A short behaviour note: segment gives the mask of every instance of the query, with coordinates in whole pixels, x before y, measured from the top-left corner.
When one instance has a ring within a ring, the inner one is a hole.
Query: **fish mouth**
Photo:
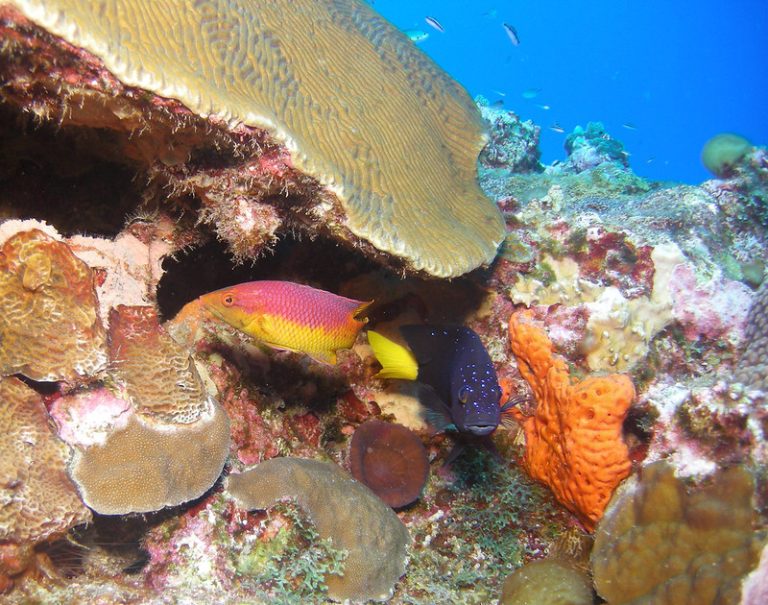
[[[491,433],[496,429],[497,425],[493,424],[486,425],[467,425],[466,430],[474,435],[479,436],[483,436],[487,435]]]

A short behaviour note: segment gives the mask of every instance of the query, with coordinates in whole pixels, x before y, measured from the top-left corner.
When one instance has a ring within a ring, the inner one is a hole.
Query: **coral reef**
[[[355,482],[338,467],[330,463],[304,459],[274,458],[238,475],[232,475],[227,479],[226,489],[240,506],[247,509],[264,509],[285,498],[295,498],[300,506],[306,509],[321,538],[330,539],[334,547],[348,550],[342,574],[326,576],[329,595],[339,600],[387,600],[392,594],[395,583],[405,571],[407,550],[410,540],[408,531],[395,514],[367,488]]]
[[[353,477],[368,487],[387,504],[394,508],[405,506],[418,499],[429,475],[429,463],[427,453],[419,437],[408,428],[398,424],[371,419],[358,426],[350,443],[349,456],[350,471]]]
[[[489,140],[481,152],[479,158],[480,165],[490,168],[503,168],[515,173],[536,172],[542,171],[543,167],[540,162],[540,152],[538,147],[540,128],[528,120],[524,122],[513,112],[488,106],[484,99],[480,98],[476,100],[489,131]]]
[[[758,291],[751,307],[745,332],[746,347],[741,356],[735,375],[735,380],[745,385],[749,388],[763,393],[763,399],[768,393],[768,282],[765,282]]]
[[[614,163],[624,167],[629,167],[628,156],[621,142],[611,137],[600,122],[588,122],[586,129],[578,126],[566,137],[564,145],[568,158],[566,165],[567,169],[577,173],[594,168],[604,163]]]
[[[529,563],[518,569],[505,580],[500,600],[500,605],[592,605],[594,598],[590,578],[567,562],[556,559],[545,559]]]
[[[611,604],[657,603],[670,605],[695,602],[701,604],[738,603],[742,576],[756,565],[766,535],[753,531],[754,510],[752,505],[754,488],[751,474],[741,466],[720,471],[708,484],[689,491],[683,482],[676,478],[673,469],[663,461],[643,468],[640,476],[634,476],[617,491],[597,529],[591,560],[597,593]]]
[[[89,268],[73,254],[69,247],[39,230],[30,230],[13,234],[4,241],[0,256],[0,375],[19,373],[38,381],[74,380],[91,376],[106,366],[106,334],[99,317],[93,276]]]
[[[110,315],[110,356],[113,363],[112,379],[122,387],[114,392],[101,388],[62,397],[54,402],[51,413],[61,436],[73,449],[70,473],[87,505],[103,514],[118,514],[153,511],[185,502],[203,494],[218,479],[229,452],[229,421],[224,411],[206,392],[188,354],[166,334],[159,325],[154,310],[148,307],[117,307]]]
[[[310,1],[273,3],[256,11],[249,3],[232,3],[220,8],[173,0],[141,3],[119,2],[97,13],[71,0],[41,3],[34,0],[15,0],[3,13],[13,55],[4,75],[10,83],[3,95],[23,105],[31,96],[42,97],[35,109],[39,117],[126,133],[149,130],[142,142],[132,143],[132,159],[153,163],[150,173],[188,195],[191,191],[205,200],[202,219],[213,224],[241,258],[271,245],[279,225],[290,214],[294,225],[307,227],[391,256],[409,268],[444,277],[459,275],[491,261],[503,236],[503,223],[495,205],[482,194],[476,182],[476,157],[484,143],[480,116],[465,91],[366,4],[347,0],[331,8]],[[234,151],[233,167],[205,161],[205,139]],[[189,24],[189,35],[172,39],[162,34],[163,16],[172,14]],[[305,198],[303,212],[293,213],[280,194]],[[320,25],[311,37],[290,33],[304,31],[306,19]],[[27,18],[67,41],[52,40],[47,32],[35,31]],[[230,33],[226,46],[218,38],[222,22]],[[35,86],[46,92],[29,95]],[[377,94],[383,84],[389,93]],[[37,83],[28,74],[40,74]]]
[[[635,395],[631,380],[625,375],[594,376],[573,384],[564,360],[554,357],[551,343],[545,333],[531,323],[530,315],[522,313],[511,316],[509,324],[510,345],[517,359],[520,372],[531,387],[536,397],[535,415],[527,417],[516,407],[510,411],[522,425],[525,432],[526,445],[524,463],[531,476],[549,486],[559,501],[579,517],[588,529],[594,528],[616,487],[631,472],[628,449],[622,439],[622,424]]]

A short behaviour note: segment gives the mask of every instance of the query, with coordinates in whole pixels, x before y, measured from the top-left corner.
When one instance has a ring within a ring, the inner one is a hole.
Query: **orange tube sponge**
[[[592,530],[602,514],[615,488],[630,472],[629,453],[621,435],[622,423],[635,394],[631,380],[625,375],[594,376],[573,384],[565,361],[554,356],[552,343],[544,332],[529,321],[530,313],[514,313],[509,322],[510,344],[522,375],[532,388],[537,404],[535,413],[528,418],[515,408],[510,411],[522,426],[527,440],[523,464],[531,476],[549,486],[559,501],[576,515],[588,529]]]

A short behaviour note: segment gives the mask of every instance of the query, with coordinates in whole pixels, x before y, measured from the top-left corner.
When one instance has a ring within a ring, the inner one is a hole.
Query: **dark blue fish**
[[[379,375],[386,378],[399,378],[415,380],[429,387],[434,394],[424,401],[430,411],[428,420],[440,430],[453,426],[461,433],[477,436],[487,436],[496,429],[501,419],[500,401],[502,394],[492,362],[478,335],[471,329],[461,326],[442,326],[408,325],[399,329],[410,351],[374,332],[368,331],[369,342],[383,368]]]

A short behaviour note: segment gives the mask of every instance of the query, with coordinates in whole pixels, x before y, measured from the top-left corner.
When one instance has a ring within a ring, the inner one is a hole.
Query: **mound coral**
[[[367,488],[354,480],[335,464],[312,460],[293,458],[275,458],[262,463],[243,473],[228,476],[226,488],[240,506],[247,509],[265,509],[281,499],[296,498],[299,506],[307,510],[321,538],[330,539],[334,548],[348,550],[343,576],[329,575],[326,579],[330,597],[344,601],[386,600],[392,595],[395,583],[405,571],[407,551],[410,541],[409,533],[395,513]]]
[[[675,477],[673,468],[664,462],[657,462],[643,469],[641,474],[630,479],[617,491],[597,529],[591,559],[595,585],[599,594],[612,605],[651,603],[658,605],[707,605],[738,603],[742,577],[757,565],[765,536],[752,530],[755,513],[753,505],[754,485],[750,474],[744,467],[735,467],[719,472],[709,483],[694,491],[687,490],[685,484]]]
[[[37,381],[74,380],[92,375],[106,366],[106,334],[98,315],[98,307],[92,274],[88,267],[73,254],[67,245],[37,229],[17,233],[6,239],[0,252],[0,375],[19,373]]]
[[[152,127],[151,113],[175,116],[184,136],[171,127],[159,133],[160,154],[144,143],[133,157],[153,153],[160,162],[157,173],[190,173],[178,167],[187,162],[203,129],[230,127],[230,135],[271,151],[244,161],[239,176],[217,168],[196,174],[200,182],[184,181],[184,188],[203,197],[212,191],[207,205],[215,221],[221,200],[236,201],[238,221],[218,230],[222,237],[242,238],[256,222],[261,225],[261,244],[269,245],[284,214],[292,211],[279,201],[296,185],[312,197],[312,206],[296,216],[296,224],[314,223],[315,229],[392,256],[406,267],[443,277],[457,276],[492,260],[505,231],[500,213],[476,183],[476,158],[485,141],[480,117],[468,94],[365,2],[344,0],[328,4],[305,0],[283,0],[256,4],[239,0],[222,2],[118,0],[104,4],[101,11],[76,0],[13,0],[10,4],[24,16],[7,12],[24,29],[28,18],[65,40],[66,60],[52,61],[40,69],[29,69],[19,58],[24,36],[46,37],[38,33],[11,34],[17,47],[7,96],[26,106],[45,117],[57,111],[69,122],[133,131]],[[64,88],[68,106],[64,111],[46,99]],[[29,61],[45,61],[44,41],[29,53]],[[151,108],[141,108],[148,95],[124,87],[140,87],[157,96]],[[220,176],[230,183],[231,196],[221,196]],[[30,72],[47,81],[43,87],[31,85]],[[249,179],[258,182],[269,181],[259,190],[248,190]],[[207,121],[200,130],[187,128],[198,117]],[[253,132],[250,128],[269,132],[269,141]],[[182,27],[181,35],[167,36],[168,29]],[[286,186],[273,188],[273,177]]]
[[[500,605],[592,605],[594,601],[590,578],[572,565],[557,559],[545,559],[528,563],[508,576],[503,585]]]
[[[427,452],[418,436],[405,426],[373,419],[360,425],[356,430],[351,441],[349,455],[350,470],[354,478],[367,486],[388,505],[394,508],[405,506],[418,499],[428,477],[429,467]]]
[[[535,394],[536,406],[534,414],[527,418],[517,407],[509,410],[522,426],[525,434],[526,446],[523,462],[530,475],[550,487],[560,503],[575,513],[588,529],[594,528],[617,485],[629,475],[631,467],[627,447],[622,439],[622,424],[635,395],[633,384],[626,375],[594,376],[573,384],[565,361],[554,356],[552,343],[543,331],[532,324],[528,311],[512,314],[509,324],[510,346],[517,360],[520,372]]]
[[[731,176],[735,167],[744,156],[753,148],[750,142],[742,136],[730,133],[721,133],[713,137],[706,142],[702,150],[701,158],[704,165],[712,174],[720,178]]]
[[[190,357],[159,327],[154,310],[150,308],[119,307],[111,313],[110,330],[111,355],[116,367],[113,378],[122,388],[111,391],[101,388],[66,396],[55,401],[51,411],[61,436],[74,449],[69,471],[87,505],[103,514],[119,514],[152,511],[182,503],[202,495],[218,479],[229,452],[229,423],[225,411],[206,394]]]

